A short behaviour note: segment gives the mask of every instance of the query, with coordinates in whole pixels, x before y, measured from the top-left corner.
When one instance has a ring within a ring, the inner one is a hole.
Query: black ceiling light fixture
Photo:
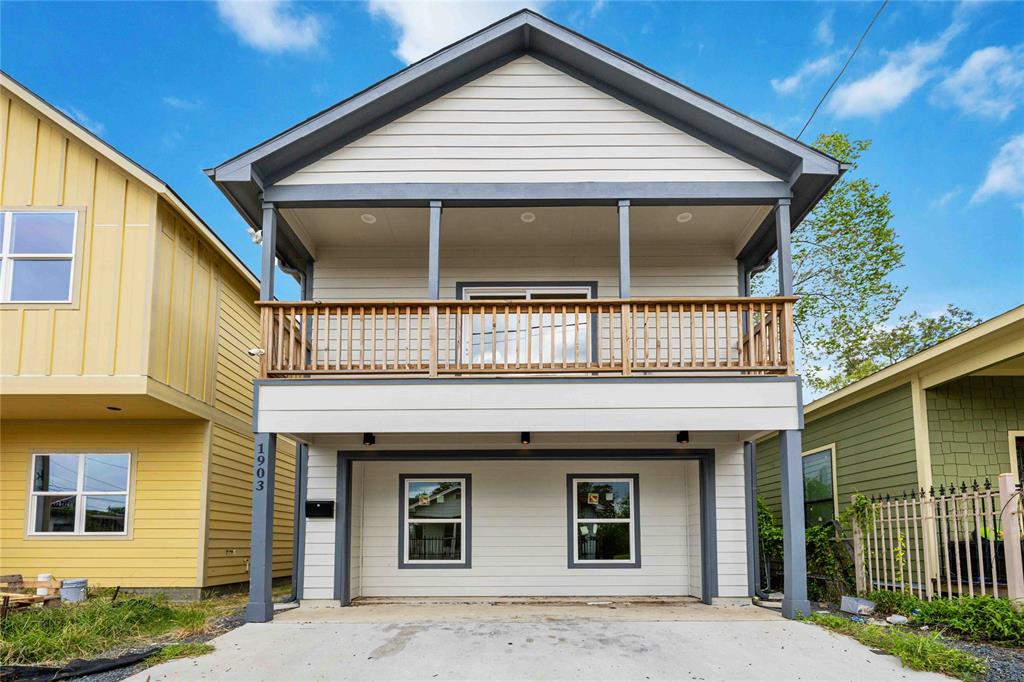
[[[689,432],[684,430],[677,432],[676,438],[676,442],[680,444],[688,444],[690,440]]]
[[[529,431],[522,431],[521,434],[521,444],[526,445],[530,444],[531,440],[531,435]]]
[[[370,432],[364,432],[362,442],[364,446],[370,446],[375,445],[376,440],[374,433]]]

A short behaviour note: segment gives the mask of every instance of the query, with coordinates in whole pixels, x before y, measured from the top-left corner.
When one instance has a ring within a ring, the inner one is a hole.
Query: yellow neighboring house
[[[5,74],[0,73],[0,221],[0,549],[0,574],[52,573],[58,578],[85,577],[91,585],[159,589],[183,596],[198,596],[203,588],[248,581],[252,469],[252,385],[259,363],[246,351],[259,345],[258,282],[233,253],[168,186]],[[295,444],[286,443],[277,467],[273,575],[282,578],[292,573],[295,463]]]

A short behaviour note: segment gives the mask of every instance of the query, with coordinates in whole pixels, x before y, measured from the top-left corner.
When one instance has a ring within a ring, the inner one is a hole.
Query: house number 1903
[[[266,481],[266,457],[264,453],[264,445],[260,442],[257,446],[256,467],[255,471],[254,490],[257,491],[261,491],[265,489]]]

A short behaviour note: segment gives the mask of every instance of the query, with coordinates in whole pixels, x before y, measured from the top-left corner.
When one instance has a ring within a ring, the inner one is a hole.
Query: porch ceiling
[[[617,243],[617,210],[613,207],[592,206],[445,208],[442,219],[442,246],[512,246],[530,244],[614,247]],[[410,246],[428,248],[428,208],[377,208],[285,208],[281,212],[312,253],[321,248]],[[635,244],[670,245],[726,245],[737,254],[772,209],[764,205],[678,206],[636,206],[631,209],[631,241]],[[523,214],[532,214],[533,222],[525,222]]]

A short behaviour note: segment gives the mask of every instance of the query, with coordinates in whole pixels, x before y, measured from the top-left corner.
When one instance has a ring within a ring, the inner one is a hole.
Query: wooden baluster
[[[527,345],[527,350],[526,354],[528,367],[533,365],[532,354],[532,318],[533,306],[527,302],[526,307],[526,314],[527,318],[526,323]],[[538,345],[540,342],[540,338],[538,335]]]
[[[633,323],[631,317],[631,306],[626,303],[621,304],[620,325],[620,350],[622,361],[622,371],[623,375],[631,375],[632,354],[631,350],[633,345],[632,335],[631,331]]]
[[[904,591],[913,591],[910,561],[911,542],[910,535],[910,527],[908,501],[905,494],[902,501],[903,536],[905,544],[903,565],[901,563],[901,575],[904,569],[906,569],[906,574],[903,578],[904,582]]]
[[[994,490],[987,490],[983,495],[983,500],[986,502],[985,507],[987,544],[989,549],[990,561],[992,572],[991,580],[993,595],[998,594],[998,568],[996,560],[996,551],[995,546],[996,530],[998,526],[996,522],[996,509],[995,505],[998,498],[994,496]]]
[[[974,597],[972,558],[971,551],[969,518],[967,513],[968,509],[966,493],[964,492],[958,499],[958,503],[963,532],[962,531],[963,542],[965,547],[966,569],[968,581],[969,596]]]
[[[556,350],[555,318],[556,314],[554,305],[551,305],[550,310],[550,314],[548,319],[550,339],[550,366],[553,370],[555,366]],[[543,305],[541,309],[543,310]]]
[[[725,303],[725,363],[726,367],[732,366],[731,351],[731,307],[729,303]]]
[[[922,578],[922,569],[921,538],[923,535],[923,494],[921,499],[912,496],[911,505],[913,512],[912,526],[917,585],[917,596],[924,600],[924,584]]]
[[[438,309],[436,304],[432,304],[429,308],[428,314],[429,334],[428,363],[429,361],[429,377],[436,377],[438,373]]]
[[[276,318],[277,322],[275,332],[277,337],[276,348],[276,361],[273,366],[273,370],[280,371],[283,366],[284,329],[283,314],[283,308],[277,306],[276,311]]]
[[[591,315],[595,323],[594,336],[595,341],[592,355],[588,353],[588,366],[595,366],[599,368],[604,364],[601,355],[603,327],[604,329],[603,318],[603,306],[599,305],[596,308],[596,315]],[[588,336],[588,349],[589,347],[589,340],[591,336],[591,330],[588,329],[587,338]]]
[[[697,367],[696,334],[695,328],[696,320],[696,310],[695,305],[691,303],[689,306],[689,315],[688,315],[690,334],[690,361],[688,364],[689,367]]]
[[[702,367],[707,367],[709,359],[708,337],[707,326],[708,306],[706,303],[702,303],[701,312],[701,332],[700,337],[703,351],[702,356]]]
[[[963,596],[963,582],[962,563],[960,559],[959,544],[959,526],[956,491],[954,486],[950,491],[949,517],[950,521],[954,556],[954,564],[956,569],[957,585],[957,591],[959,596]]]
[[[952,588],[951,571],[948,548],[948,537],[947,518],[945,500],[942,496],[936,499],[939,510],[940,528],[940,533],[941,541],[939,550],[945,570],[947,591],[947,598],[951,597],[953,592]]]
[[[314,307],[312,317],[311,346],[310,356],[311,360],[312,370],[316,372],[319,368],[319,350],[320,346],[319,341],[319,308]]]
[[[720,360],[718,340],[719,303],[714,303],[712,311],[712,330],[713,338],[712,342],[713,352],[713,366],[716,367],[720,366]]]
[[[509,340],[509,316],[510,304],[504,304],[503,309],[504,322],[503,339],[503,346],[504,368],[507,372],[509,368],[509,355],[510,351]]]

